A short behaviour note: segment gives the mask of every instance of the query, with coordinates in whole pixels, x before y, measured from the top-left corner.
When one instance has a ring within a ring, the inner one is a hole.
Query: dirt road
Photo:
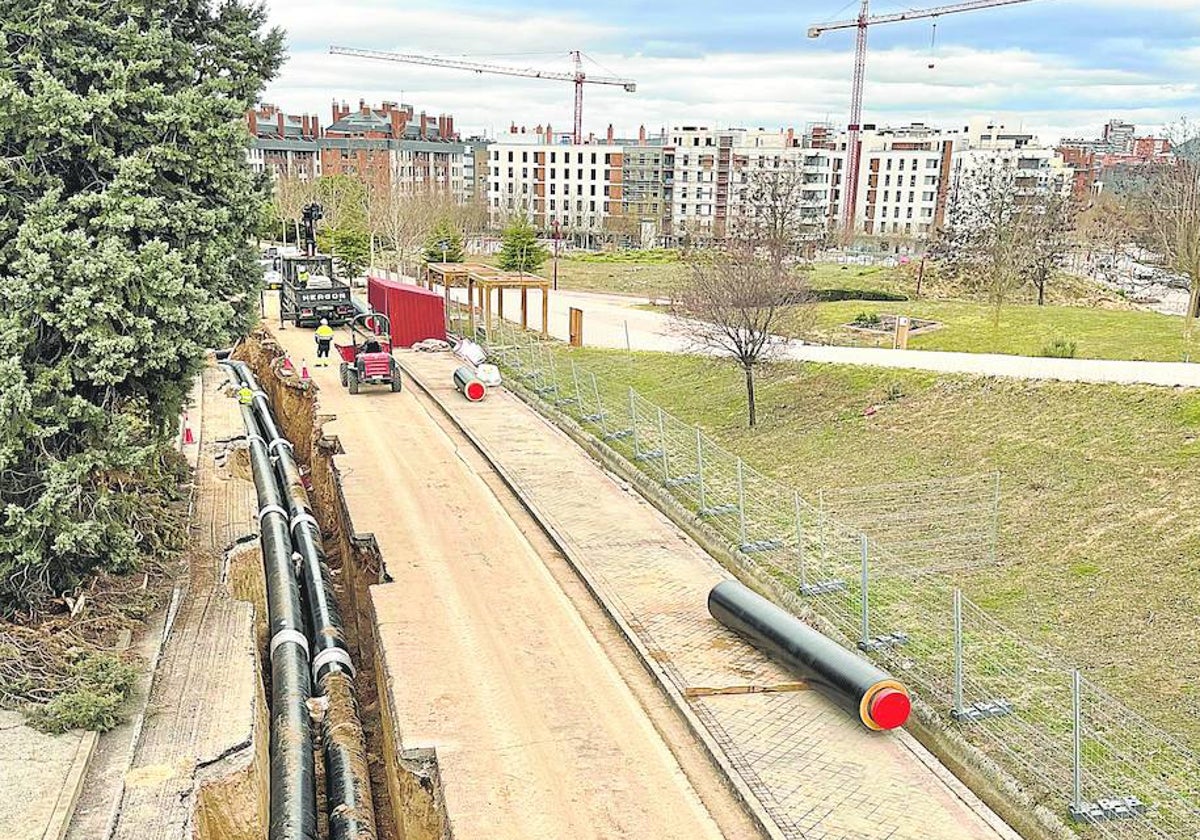
[[[435,748],[452,831],[457,838],[711,838],[755,835],[714,769],[692,761],[687,774],[624,678],[647,679],[645,674],[619,672],[532,544],[480,474],[464,443],[448,434],[411,391],[398,394],[367,388],[354,398],[338,385],[336,367],[312,370],[321,389],[320,410],[337,416],[324,430],[339,437],[346,452],[338,460],[355,529],[375,535],[394,582],[372,588],[385,668],[393,682],[397,731],[405,749]],[[311,357],[312,332],[288,328],[279,337],[295,358]]]

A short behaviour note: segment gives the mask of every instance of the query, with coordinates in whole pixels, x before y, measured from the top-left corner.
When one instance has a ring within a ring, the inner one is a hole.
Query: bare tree
[[[1187,316],[1189,332],[1192,327],[1192,320],[1200,315],[1200,159],[1193,150],[1200,142],[1200,129],[1184,121],[1174,128],[1171,139],[1177,150],[1176,157],[1170,162],[1157,165],[1146,180],[1146,185],[1133,197],[1143,216],[1147,238],[1152,247],[1162,255],[1172,269],[1188,277],[1190,288]]]
[[[772,265],[781,270],[798,256],[803,245],[817,238],[804,217],[802,199],[804,184],[802,171],[796,163],[784,161],[779,167],[756,169],[750,173],[746,185],[740,193],[741,209],[737,220],[735,233],[739,239],[752,241],[765,251]]]
[[[770,259],[757,254],[751,243],[735,242],[725,249],[691,252],[688,258],[688,270],[674,292],[671,309],[676,328],[699,350],[733,358],[745,373],[749,427],[756,426],[755,369],[770,358],[778,346],[777,333],[785,306],[796,300],[796,281]]]
[[[1063,266],[1072,245],[1072,237],[1078,210],[1074,200],[1055,192],[1042,192],[1030,197],[1030,201],[1021,204],[1017,218],[1020,266],[1017,271],[1036,289],[1038,306],[1044,305],[1047,285],[1054,272]]]
[[[449,205],[443,197],[431,191],[415,191],[395,184],[376,194],[376,206],[371,218],[377,221],[381,238],[389,244],[394,256],[393,266],[397,273],[404,274],[412,257],[419,251],[433,226]]]
[[[300,241],[300,226],[303,207],[312,201],[316,193],[315,187],[312,181],[289,175],[285,175],[276,179],[273,184],[272,198],[278,217],[284,224],[293,225],[296,241]]]
[[[998,319],[1002,306],[1023,278],[1022,205],[1030,200],[1029,192],[1018,187],[1015,169],[998,162],[990,161],[961,175],[956,181],[948,210],[946,225],[938,232],[931,250],[934,256],[967,286],[987,295]]]

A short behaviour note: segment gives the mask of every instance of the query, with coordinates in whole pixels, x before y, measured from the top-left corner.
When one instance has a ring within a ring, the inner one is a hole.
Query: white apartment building
[[[823,230],[828,216],[831,182],[830,156],[827,150],[813,146],[792,130],[774,131],[683,126],[672,129],[664,151],[664,176],[665,232],[676,238],[686,235],[719,238],[735,230],[739,224],[748,222],[753,209],[747,202],[747,192],[756,172],[793,169],[799,172],[805,187],[801,195],[802,217],[817,231]]]
[[[518,213],[524,214],[537,228],[546,229],[557,224],[566,230],[596,232],[607,229],[609,220],[622,215],[622,181],[623,147],[604,143],[554,143],[549,131],[510,132],[488,146],[488,204],[494,220],[499,221]]]
[[[943,220],[954,141],[952,136],[918,123],[903,127],[863,131],[861,136],[862,148],[855,214],[856,229],[868,235],[894,236],[919,238],[928,236]]]

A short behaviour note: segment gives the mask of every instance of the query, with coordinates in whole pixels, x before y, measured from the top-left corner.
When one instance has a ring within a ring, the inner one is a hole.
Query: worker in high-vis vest
[[[254,397],[254,392],[247,386],[243,385],[238,391],[238,395],[239,403],[243,405],[251,405]]]
[[[317,357],[316,366],[321,367],[327,367],[329,363],[330,348],[332,340],[334,336],[334,331],[329,325],[327,319],[322,318],[315,332],[315,338],[317,346]]]

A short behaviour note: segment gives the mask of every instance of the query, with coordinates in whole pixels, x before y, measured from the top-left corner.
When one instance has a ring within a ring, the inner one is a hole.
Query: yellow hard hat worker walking
[[[317,346],[317,357],[316,366],[321,367],[327,367],[329,363],[330,347],[334,334],[333,328],[329,326],[327,319],[322,318],[315,332],[315,338]]]

